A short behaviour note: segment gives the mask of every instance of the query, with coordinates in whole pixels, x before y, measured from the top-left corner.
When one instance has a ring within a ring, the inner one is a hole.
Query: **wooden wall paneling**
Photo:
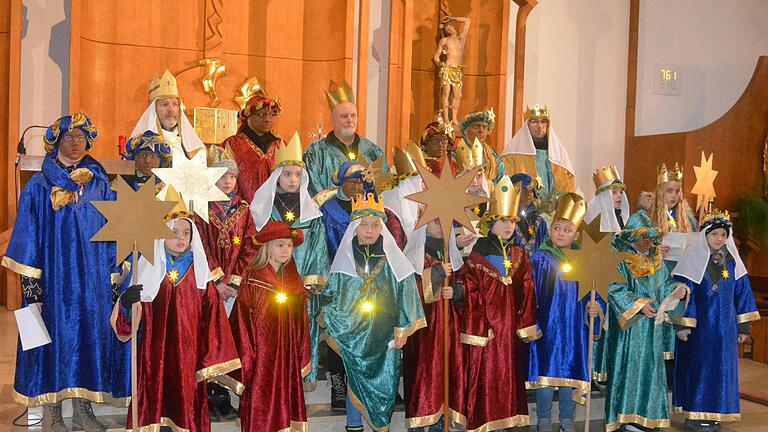
[[[387,131],[385,151],[390,162],[393,148],[407,142],[409,138],[409,119],[411,92],[411,66],[414,4],[412,0],[391,0],[390,7],[390,31],[388,77],[387,108]]]
[[[518,7],[518,11],[516,16],[515,33],[515,48],[513,106],[513,125],[512,134],[516,133],[522,126],[523,114],[524,86],[525,59],[526,45],[526,38],[527,20],[530,13],[539,2],[536,0],[514,0]],[[498,117],[503,119],[503,116]]]
[[[3,163],[4,169],[0,171],[0,192],[2,201],[6,203],[0,210],[0,226],[3,230],[0,234],[0,256],[4,255],[15,219],[17,204],[17,191],[15,180],[16,145],[19,138],[20,67],[22,12],[22,0],[12,0],[0,3],[0,66],[0,83],[5,83],[0,88],[0,134],[5,142],[0,148],[0,159]],[[0,303],[10,310],[16,310],[21,305],[21,295],[18,275],[3,268],[0,271]]]
[[[358,42],[357,65],[357,83],[355,91],[356,102],[358,113],[358,134],[364,137],[366,130],[367,96],[368,80],[368,54],[370,49],[369,44],[370,0],[359,0],[358,23],[358,31],[357,36]]]

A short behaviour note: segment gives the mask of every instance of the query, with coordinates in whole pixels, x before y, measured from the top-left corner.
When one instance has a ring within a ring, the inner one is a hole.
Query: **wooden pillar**
[[[394,145],[404,145],[409,138],[410,120],[411,78],[412,58],[413,22],[413,0],[391,0],[391,10],[388,79],[387,129],[386,154],[389,159]]]
[[[499,74],[502,79],[499,86],[498,103],[496,110],[497,114],[501,113],[502,115],[497,115],[495,128],[497,132],[497,136],[494,143],[494,146],[500,155],[507,140],[505,134],[505,115],[503,115],[506,103],[506,96],[507,92],[506,85],[507,73],[508,43],[509,23],[509,13],[510,5],[509,0],[505,0],[503,3],[502,17],[503,16],[501,31],[502,36],[499,54],[500,58],[500,70]]]
[[[517,132],[522,126],[523,99],[524,93],[524,74],[525,68],[526,30],[527,20],[530,13],[534,7],[538,4],[538,0],[514,0],[519,7],[516,19],[515,44],[514,82],[513,105],[513,134]]]
[[[69,114],[78,111],[82,108],[80,102],[80,59],[81,37],[81,31],[83,0],[71,0],[70,7],[70,46],[69,69],[69,89],[68,102]]]
[[[627,89],[625,127],[625,155],[629,154],[629,148],[635,133],[636,95],[637,97],[637,69],[638,55],[639,33],[639,16],[640,0],[630,0],[629,29],[628,52]],[[625,166],[627,161],[625,156]]]
[[[358,124],[357,131],[359,135],[365,136],[367,101],[368,56],[369,46],[369,23],[370,7],[369,0],[359,0],[358,21],[358,33],[357,37],[358,41],[357,66],[357,81],[355,93],[358,116]]]

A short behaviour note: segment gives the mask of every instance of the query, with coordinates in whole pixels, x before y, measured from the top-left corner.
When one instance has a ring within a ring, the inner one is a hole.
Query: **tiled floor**
[[[0,383],[0,431],[40,431],[39,427],[24,428],[12,426],[12,420],[22,412],[23,408],[13,403],[12,396],[12,386],[14,373],[17,332],[13,314],[2,309],[0,313]],[[327,405],[330,390],[322,381],[315,392],[307,395],[308,411],[310,413],[309,426],[310,431],[344,431],[344,413],[331,412]],[[725,425],[722,431],[745,432],[768,432],[768,406],[742,400],[742,422]],[[753,362],[749,360],[742,360],[740,373],[742,388],[768,389],[768,365]],[[113,414],[106,417],[112,430],[121,430],[120,425],[124,423],[125,416],[122,411],[110,410]],[[393,417],[391,432],[406,431],[404,424],[404,413],[398,410]],[[236,432],[241,429],[234,423],[215,424],[213,430],[217,432]],[[595,399],[592,418],[600,418],[602,414],[602,399]],[[603,423],[599,420],[593,420],[590,425],[590,430],[595,432],[603,430]],[[675,417],[673,421],[673,431],[683,431],[681,418]],[[583,426],[583,408],[577,408],[577,420],[581,420],[578,426],[579,431]],[[535,427],[529,429],[534,432]],[[531,405],[532,415],[534,410]]]

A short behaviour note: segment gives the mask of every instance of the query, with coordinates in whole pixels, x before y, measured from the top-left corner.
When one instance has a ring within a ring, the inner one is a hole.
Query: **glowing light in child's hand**
[[[569,263],[565,263],[561,265],[561,270],[565,273],[567,273],[573,270],[573,266]]]
[[[367,301],[363,303],[361,307],[364,312],[368,313],[372,312],[374,308],[373,304],[369,301]]]
[[[287,299],[287,297],[285,293],[280,292],[276,294],[276,301],[279,303],[285,303]]]

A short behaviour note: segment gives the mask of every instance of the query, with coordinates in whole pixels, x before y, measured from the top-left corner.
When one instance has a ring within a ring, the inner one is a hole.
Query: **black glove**
[[[40,279],[34,278],[27,276],[21,275],[21,282],[22,292],[28,304],[43,302],[43,296]]]
[[[120,303],[122,307],[126,309],[130,309],[132,305],[140,300],[140,296],[143,285],[139,284],[140,285],[131,285],[124,291],[120,297]]]

